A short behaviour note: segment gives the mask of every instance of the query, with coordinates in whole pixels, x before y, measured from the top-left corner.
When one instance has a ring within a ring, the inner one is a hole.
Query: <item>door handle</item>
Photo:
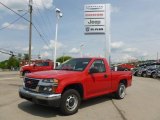
[[[109,76],[106,74],[105,73],[104,78],[107,78]]]

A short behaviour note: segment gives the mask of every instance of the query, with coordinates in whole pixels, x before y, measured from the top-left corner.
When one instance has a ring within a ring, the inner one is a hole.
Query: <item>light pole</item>
[[[29,9],[30,17],[29,30],[29,66],[31,63],[31,53],[32,39],[32,0],[29,0],[29,7],[30,11]]]
[[[80,53],[81,59],[83,57],[82,50],[82,49],[84,45],[85,44],[81,44],[80,47]]]
[[[56,66],[56,56],[57,50],[56,52],[57,48],[57,42],[58,28],[58,24],[59,20],[62,16],[63,15],[61,11],[59,10],[61,9],[56,8],[55,12],[56,10],[56,19],[57,17],[56,23],[56,27],[55,36],[55,40],[54,53],[54,70]]]

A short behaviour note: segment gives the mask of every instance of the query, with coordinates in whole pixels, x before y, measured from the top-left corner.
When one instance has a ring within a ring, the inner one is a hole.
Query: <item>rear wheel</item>
[[[79,94],[76,90],[72,89],[70,89],[68,90],[63,93],[61,100],[62,99],[60,107],[62,113],[66,115],[70,115],[76,113],[78,110],[80,103],[81,99]]]
[[[147,77],[147,75],[145,71],[143,74],[142,72],[142,77]]]
[[[157,74],[155,72],[153,73],[152,73],[151,77],[152,75],[152,78],[156,79],[157,78]]]
[[[116,94],[115,94],[117,99],[123,99],[125,97],[126,93],[126,87],[124,83],[120,83],[117,91]]]

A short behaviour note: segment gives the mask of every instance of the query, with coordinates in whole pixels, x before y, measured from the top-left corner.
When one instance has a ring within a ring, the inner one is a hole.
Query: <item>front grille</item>
[[[25,78],[24,83],[25,83],[25,87],[31,89],[36,89],[36,88],[38,84],[39,80],[32,78]]]

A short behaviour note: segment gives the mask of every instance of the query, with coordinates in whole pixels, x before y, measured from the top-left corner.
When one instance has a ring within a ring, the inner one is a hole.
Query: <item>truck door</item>
[[[101,60],[95,60],[92,64],[90,68],[90,70],[92,69],[97,70],[93,72],[95,73],[89,73],[86,80],[87,94],[90,95],[96,95],[105,93],[110,90],[111,90],[111,75],[107,74],[107,71],[104,61],[100,59]]]
[[[33,72],[40,71],[51,70],[51,65],[50,67],[49,62],[40,62],[42,63],[37,63],[33,68]]]
[[[42,63],[38,63],[33,66],[32,72],[42,71],[43,63],[41,62]]]

